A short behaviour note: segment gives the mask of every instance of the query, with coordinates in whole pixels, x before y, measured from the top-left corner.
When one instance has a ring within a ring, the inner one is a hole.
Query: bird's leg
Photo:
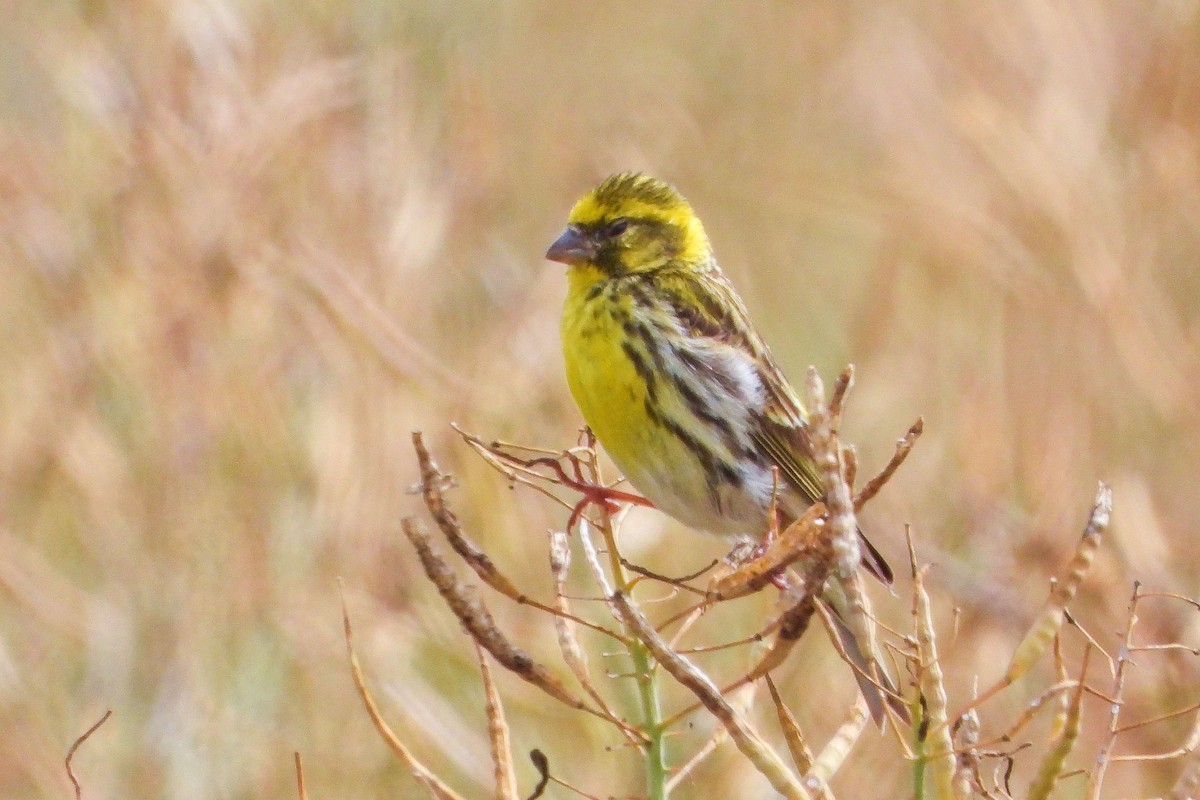
[[[745,568],[754,569],[751,565],[756,561],[765,556],[769,548],[769,543],[765,538],[754,541],[748,538],[738,542],[725,558],[726,563],[736,572]],[[776,567],[770,574],[764,570],[753,580],[758,581],[769,581],[782,591],[789,587],[786,567]]]
[[[541,474],[543,478],[579,493],[582,498],[573,506],[568,522],[567,530],[573,528],[590,504],[602,506],[608,513],[615,513],[623,503],[648,507],[653,507],[652,503],[644,497],[608,486],[594,483],[587,478],[581,457],[571,450],[563,451],[559,456],[541,456],[530,458],[522,458],[496,447],[490,447],[490,451],[499,458],[524,470],[536,473],[536,468],[548,469],[552,474],[548,476]],[[563,464],[564,459],[569,466],[569,471]]]
[[[778,496],[780,472],[778,466],[772,466],[772,491],[771,500],[768,511],[768,526],[764,540],[760,545],[764,552],[774,540],[779,537],[782,522],[780,509],[778,505]],[[771,576],[771,582],[782,592],[786,591],[790,585],[786,569]]]
[[[766,530],[763,536],[756,543],[745,560],[752,560],[761,557],[766,553],[770,546],[779,537],[781,522],[781,514],[778,504],[778,489],[779,471],[778,467],[771,466],[772,478],[772,492],[766,516]]]
[[[572,529],[579,520],[588,506],[593,505],[598,505],[603,507],[607,513],[613,514],[618,511],[621,503],[625,503],[653,508],[653,504],[646,498],[613,488],[586,482],[563,481],[563,485],[581,493],[582,497],[574,506],[568,520],[567,529]]]

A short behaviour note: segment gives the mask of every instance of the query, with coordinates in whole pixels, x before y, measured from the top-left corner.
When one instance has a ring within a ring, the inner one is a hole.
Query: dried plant
[[[812,411],[813,443],[827,498],[790,527],[748,553],[733,554],[718,568],[682,578],[662,576],[628,562],[621,550],[622,503],[643,501],[605,481],[591,436],[585,431],[578,446],[559,452],[489,441],[457,428],[462,439],[511,484],[530,488],[563,507],[568,525],[549,534],[549,575],[554,601],[542,604],[506,575],[468,535],[446,500],[450,477],[441,472],[419,433],[412,436],[421,474],[418,492],[448,543],[481,582],[506,600],[543,611],[554,629],[563,668],[541,663],[506,636],[473,585],[463,582],[417,518],[405,519],[403,526],[427,575],[476,647],[487,701],[487,727],[493,755],[496,799],[519,797],[509,729],[487,657],[554,700],[612,726],[614,746],[624,741],[641,761],[646,798],[666,799],[723,742],[730,741],[764,781],[783,797],[834,800],[838,772],[855,769],[852,751],[870,724],[862,698],[846,711],[846,719],[817,751],[771,678],[815,617],[847,664],[883,690],[889,688],[883,664],[856,665],[844,656],[831,616],[818,599],[826,580],[840,581],[853,599],[852,634],[865,652],[876,652],[881,641],[897,656],[908,680],[888,708],[895,758],[911,763],[913,796],[921,800],[961,800],[970,797],[1048,799],[1063,779],[1086,781],[1089,799],[1098,800],[1107,767],[1126,760],[1177,759],[1185,762],[1173,797],[1188,797],[1198,777],[1194,752],[1200,739],[1200,715],[1188,739],[1168,752],[1124,756],[1112,752],[1120,734],[1200,710],[1200,701],[1158,717],[1123,725],[1123,690],[1133,654],[1187,648],[1180,643],[1138,644],[1134,637],[1139,603],[1151,597],[1195,604],[1182,596],[1133,588],[1122,646],[1116,658],[1105,655],[1068,611],[1108,529],[1113,497],[1101,484],[1078,547],[1014,654],[1001,680],[952,714],[946,675],[956,667],[942,660],[926,565],[919,564],[911,532],[912,631],[908,634],[881,632],[859,583],[855,513],[884,486],[908,455],[922,428],[919,420],[901,441],[891,462],[855,495],[852,480],[858,464],[839,440],[842,405],[853,379],[849,369],[840,377],[828,408],[819,376],[810,369],[806,399]],[[756,652],[743,674],[716,676],[701,666],[696,656],[738,644],[713,640],[681,646],[696,621],[722,604],[763,591],[778,592],[775,614],[752,625]],[[413,757],[388,729],[368,691],[353,647],[348,616],[345,628],[355,682],[380,733],[433,798],[457,796]],[[1055,680],[1007,724],[984,715],[991,700],[1022,684],[1051,649]],[[1092,763],[1073,767],[1089,696],[1105,702],[1108,735]],[[688,753],[671,745],[673,733],[700,714],[716,722],[711,735]],[[655,586],[696,596],[694,604],[665,619],[653,622]],[[571,764],[548,765],[540,751],[535,758],[542,778],[530,797],[540,796],[549,780],[568,788]],[[624,653],[632,669],[597,678],[590,665],[614,646]],[[1063,625],[1068,619],[1083,640],[1083,653],[1073,678],[1064,653]],[[765,681],[777,728],[769,731],[754,710],[754,685]],[[1021,745],[1046,707],[1056,709],[1043,748]],[[1111,688],[1090,685],[1088,665],[1096,653],[1110,661]],[[608,621],[587,620],[572,607],[578,597],[595,597],[608,612]],[[693,699],[672,712],[663,708],[668,688],[682,687]],[[570,564],[576,552],[584,558],[590,583],[572,586]],[[627,679],[636,687],[637,703],[622,710],[617,686]],[[1024,760],[1031,775],[1027,790],[1013,792],[1012,775]],[[610,786],[571,790],[585,797],[611,797]],[[560,672],[572,677],[583,693],[570,690]],[[594,637],[605,643],[588,650]]]
[[[114,716],[73,753],[82,797],[292,797],[297,749],[312,798],[384,796],[406,777],[388,749],[360,734],[369,724],[346,677],[334,579],[344,575],[361,659],[382,713],[427,766],[467,796],[492,779],[478,666],[399,525],[415,513],[503,631],[591,709],[638,721],[626,632],[601,602],[580,536],[564,524],[580,493],[535,479],[511,492],[444,423],[559,451],[579,417],[563,382],[556,325],[564,277],[538,260],[572,199],[606,172],[640,167],[680,185],[710,224],[724,264],[788,374],[853,357],[863,367],[842,432],[845,477],[858,496],[918,409],[928,416],[920,447],[862,512],[864,526],[899,566],[905,520],[914,524],[958,758],[954,784],[1025,791],[1068,714],[1088,639],[1094,640],[1077,739],[1056,794],[1123,798],[1196,796],[1200,759],[1120,760],[1188,749],[1194,697],[1200,615],[1166,590],[1196,596],[1200,361],[1200,72],[1196,1],[986,0],[956,3],[721,2],[627,3],[166,0],[7,3],[0,33],[0,690],[0,797],[73,797],[63,755],[106,707]],[[659,514],[635,510],[617,524],[633,598],[669,642],[724,689],[759,670],[768,675],[727,694],[785,760],[793,750],[763,683],[774,681],[817,762],[851,707],[852,678],[824,640],[822,614],[803,603],[772,588],[773,562],[751,579],[722,567],[674,588],[635,568],[680,577],[724,556],[721,542],[689,535]],[[643,793],[642,736],[543,697],[488,656],[518,751],[540,746],[558,776],[627,796]],[[695,696],[657,669],[673,795],[736,795],[752,769]],[[1114,519],[1048,650],[1020,677],[956,723],[953,715],[998,681],[1073,547],[1097,476],[1112,481]],[[524,602],[517,605],[467,570],[423,505],[396,486],[418,478],[408,434],[415,428],[459,484],[446,500]],[[907,797],[916,737],[894,742],[867,728],[827,784],[838,797]],[[890,674],[916,697],[908,569],[893,598],[865,580]],[[559,530],[574,564],[561,574],[564,618],[545,559],[548,528]],[[1134,579],[1142,581],[1132,645],[1124,664],[1119,719],[1110,712]],[[780,532],[804,552],[818,553],[819,528]],[[542,775],[518,758],[523,794]],[[720,601],[693,611],[713,576]]]

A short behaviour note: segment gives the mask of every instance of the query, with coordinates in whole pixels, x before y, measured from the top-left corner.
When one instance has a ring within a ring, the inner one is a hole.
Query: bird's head
[[[653,270],[672,262],[695,265],[698,269],[711,261],[711,249],[702,225],[685,198],[670,184],[637,172],[623,172],[608,178],[578,201],[570,213],[567,228],[546,252],[546,258],[595,275],[595,279],[618,277],[626,274]]]

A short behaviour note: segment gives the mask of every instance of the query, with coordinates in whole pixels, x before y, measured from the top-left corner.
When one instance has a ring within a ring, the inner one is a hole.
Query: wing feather
[[[754,413],[751,440],[779,469],[784,479],[810,504],[820,501],[824,495],[807,431],[806,410],[751,323],[747,309],[723,273],[714,268],[706,271],[665,269],[656,276],[657,287],[671,306],[675,317],[691,336],[736,348],[748,355],[758,367],[764,393],[763,409]],[[890,586],[894,576],[889,564],[859,530],[865,565],[879,579]]]
[[[667,269],[656,276],[657,287],[671,305],[674,315],[692,337],[714,340],[742,351],[756,364],[764,392],[764,407],[754,411],[752,440],[779,468],[784,478],[811,504],[823,496],[807,437],[804,408],[752,324],[745,306],[723,274],[714,269],[700,272]]]

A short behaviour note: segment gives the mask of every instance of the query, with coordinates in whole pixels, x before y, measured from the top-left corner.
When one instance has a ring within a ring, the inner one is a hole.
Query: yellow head
[[[566,230],[549,248],[546,258],[595,274],[595,279],[618,277],[624,274],[653,270],[672,262],[707,267],[712,256],[708,239],[700,221],[685,198],[671,185],[640,173],[625,172],[611,176],[577,202],[570,214]]]

